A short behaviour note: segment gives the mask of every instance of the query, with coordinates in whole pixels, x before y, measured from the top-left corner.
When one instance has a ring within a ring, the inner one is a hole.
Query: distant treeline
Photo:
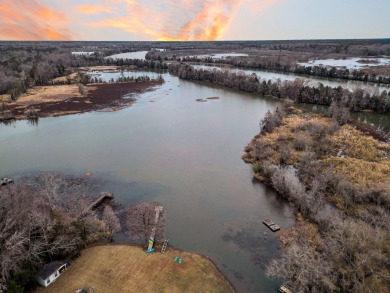
[[[226,63],[238,67],[253,68],[265,70],[278,71],[290,73],[301,74],[330,78],[335,78],[360,81],[386,84],[390,84],[390,76],[378,76],[374,74],[368,74],[360,70],[350,70],[346,68],[315,66],[306,66],[295,64],[288,64],[279,62],[273,57],[263,57],[259,60],[251,60],[247,61],[242,59],[214,60],[214,63]]]
[[[296,102],[329,106],[334,101],[339,102],[354,112],[365,110],[370,110],[381,113],[386,113],[390,112],[390,97],[388,92],[384,91],[382,93],[372,94],[365,90],[361,89],[350,91],[341,87],[334,88],[320,84],[318,87],[308,86],[302,80],[298,79],[294,81],[282,81],[260,80],[255,74],[249,75],[227,71],[197,69],[185,64],[170,64],[169,68],[170,72],[177,74],[180,78],[190,80],[206,81],[245,91],[262,95],[268,95],[276,97],[280,99],[290,99]]]
[[[121,75],[115,79],[111,78],[108,82],[112,83],[117,82],[135,82],[152,81],[156,80],[159,81],[163,81],[163,79],[162,75],[159,75],[156,79],[152,79],[151,77],[147,75],[137,76],[138,77],[132,76],[127,76]],[[80,83],[83,84],[105,83],[108,81],[101,80],[103,79],[102,78],[94,76],[90,76],[90,75],[84,73],[80,73]]]
[[[283,99],[291,99],[297,102],[324,105],[330,105],[332,101],[340,101],[353,111],[371,110],[382,113],[388,113],[390,107],[389,96],[386,92],[371,94],[364,90],[359,89],[352,92],[340,87],[336,88],[321,85],[317,87],[305,85],[302,80],[290,81],[271,81],[259,80],[257,76],[237,73],[196,69],[189,66],[172,63],[169,67],[162,57],[154,51],[147,54],[148,60],[132,59],[117,59],[105,58],[104,54],[98,53],[90,55],[73,55],[67,50],[48,45],[35,48],[28,47],[18,50],[3,50],[0,59],[0,94],[10,94],[13,100],[30,87],[37,85],[52,85],[58,83],[64,83],[65,81],[52,82],[54,78],[68,75],[74,72],[74,68],[90,66],[108,66],[113,65],[125,68],[132,67],[162,70],[167,69],[174,73],[178,74],[180,78],[192,80],[208,81],[234,88],[263,95],[271,95]],[[245,67],[258,66],[263,69],[270,69],[287,71],[294,67],[291,63],[292,57],[286,57],[278,63],[278,57],[270,56],[265,59],[268,63],[264,61],[247,65],[243,59],[230,60],[232,65]],[[350,74],[342,71],[332,69],[328,72],[323,68],[315,67],[311,69],[311,73],[328,76],[350,78]],[[99,78],[92,78],[79,73],[78,79],[83,83],[100,82]],[[298,67],[293,70],[309,70],[304,67]],[[109,52],[113,48],[109,47],[105,52]],[[355,75],[358,80],[362,75]],[[213,62],[227,62],[227,60]],[[309,72],[296,72],[305,74]],[[281,64],[286,64],[283,68]],[[71,82],[70,78],[67,82]]]
[[[376,40],[305,40],[293,41],[289,40],[281,41],[234,41],[212,42],[77,42],[0,42],[0,94],[9,93],[14,99],[28,88],[35,85],[48,85],[53,78],[67,76],[71,69],[79,66],[106,65],[137,65],[138,67],[161,68],[162,61],[173,59],[180,61],[180,55],[184,56],[195,55],[192,51],[206,52],[213,51],[214,53],[234,50],[249,53],[251,58],[237,58],[233,60],[206,60],[215,63],[222,62],[231,64],[235,66],[308,74],[327,77],[347,78],[357,80],[377,82],[390,84],[389,77],[384,74],[371,74],[313,67],[297,67],[295,62],[303,56],[317,57],[332,54],[339,57],[356,56],[377,56],[390,55],[390,39],[378,39]],[[158,63],[150,63],[140,60],[112,60],[103,58],[112,54],[148,50],[147,58]],[[95,52],[91,55],[72,55],[71,52]],[[161,48],[167,52],[150,51],[154,48]],[[188,61],[198,61],[197,58],[187,58]],[[173,58],[171,54],[176,54],[177,58]],[[263,52],[267,53],[264,58]]]
[[[374,74],[369,74],[361,70],[350,70],[346,68],[315,66],[308,66],[298,65],[294,57],[292,55],[290,58],[285,56],[282,58],[279,56],[260,56],[239,57],[223,59],[214,59],[210,57],[200,58],[198,56],[172,57],[162,57],[159,52],[152,51],[147,53],[146,57],[148,60],[169,61],[175,60],[181,62],[198,62],[216,64],[226,64],[238,67],[273,71],[289,73],[309,75],[327,78],[337,78],[342,79],[385,84],[390,84],[390,76],[386,76]]]
[[[54,78],[67,76],[72,72],[74,68],[85,66],[107,66],[111,65],[122,66],[136,66],[141,68],[162,69],[168,69],[167,65],[159,61],[155,61],[132,59],[119,59],[117,60],[104,58],[101,54],[87,55],[71,55],[70,53],[55,49],[41,49],[41,51],[32,50],[27,52],[23,50],[14,52],[7,52],[8,55],[0,56],[0,95],[9,93],[14,100],[32,86],[37,86],[70,83],[70,79],[66,82],[63,81],[53,82]]]

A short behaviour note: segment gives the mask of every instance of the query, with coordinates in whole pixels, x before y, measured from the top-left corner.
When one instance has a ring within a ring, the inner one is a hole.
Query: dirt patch
[[[45,86],[34,87],[30,89],[20,97],[12,104],[19,106],[25,106],[27,107],[33,105],[44,103],[56,103],[75,98],[80,98],[82,97],[78,90],[78,86],[74,84],[70,85]]]
[[[8,105],[8,111],[17,119],[27,119],[27,113],[31,108],[37,113],[38,117],[46,117],[59,116],[100,110],[115,111],[122,109],[131,105],[135,100],[134,95],[139,94],[152,89],[157,85],[162,83],[158,81],[145,81],[141,82],[110,83],[87,85],[84,88],[84,95],[79,94],[78,85],[64,85],[36,87],[31,89],[14,103]]]
[[[53,79],[52,82],[56,84],[59,83],[66,83],[70,82],[71,83],[78,82],[78,73],[76,72],[74,72],[67,76],[58,77]]]

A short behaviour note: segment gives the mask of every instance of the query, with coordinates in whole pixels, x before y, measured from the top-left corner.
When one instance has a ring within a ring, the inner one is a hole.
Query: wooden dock
[[[280,227],[273,222],[272,220],[267,219],[263,221],[263,224],[267,226],[272,232],[276,232],[276,231],[280,230]]]
[[[279,289],[279,292],[282,293],[293,293],[291,289],[287,286],[286,285],[282,285]]]
[[[161,253],[165,253],[168,243],[169,240],[167,239],[165,239],[161,250]]]
[[[87,207],[84,210],[81,214],[80,217],[82,217],[84,216],[97,207],[106,199],[111,199],[113,198],[113,194],[109,192],[101,192],[99,198],[97,199],[93,202]]]
[[[163,207],[161,206],[156,206],[155,209],[155,213],[154,226],[152,229],[151,234],[149,239],[149,243],[148,247],[147,252],[151,252],[155,250],[153,248],[154,244],[154,240],[157,226],[159,219],[161,211],[162,213]]]

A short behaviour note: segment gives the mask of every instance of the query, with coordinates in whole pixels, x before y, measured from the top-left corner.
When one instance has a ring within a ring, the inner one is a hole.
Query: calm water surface
[[[358,70],[370,66],[381,66],[390,64],[390,58],[367,58],[365,57],[359,58],[353,57],[355,58],[337,59],[324,59],[312,60],[308,62],[304,63],[298,63],[299,65],[310,66],[338,67],[345,68],[351,70]]]
[[[224,59],[230,57],[246,57],[250,55],[243,53],[217,53],[215,54],[206,54],[202,55],[190,56],[188,57],[208,58],[217,59]]]
[[[386,131],[390,131],[390,115],[386,114],[382,114],[373,112],[358,112],[356,113],[350,113],[351,117],[359,121],[360,122],[369,123],[369,124],[377,129],[386,130]],[[328,110],[327,106],[307,104],[296,104],[296,108],[297,107],[303,110],[318,113],[324,113]]]
[[[125,204],[156,200],[163,204],[168,213],[167,234],[171,245],[184,250],[200,252],[210,256],[233,283],[239,292],[276,292],[280,282],[266,279],[263,264],[271,258],[279,255],[279,248],[275,233],[271,235],[262,223],[262,219],[271,218],[285,230],[294,224],[292,212],[288,205],[277,198],[275,192],[260,184],[252,183],[252,170],[240,159],[244,147],[258,131],[258,122],[268,110],[273,110],[278,104],[277,100],[263,98],[236,91],[184,81],[168,74],[164,74],[165,83],[154,91],[140,95],[137,103],[128,109],[111,113],[99,112],[53,118],[40,119],[38,126],[32,126],[23,121],[7,126],[0,126],[0,155],[1,177],[33,171],[58,171],[80,174],[90,171],[98,178],[105,178],[105,189],[114,192],[116,199]],[[220,100],[210,100],[205,103],[196,103],[194,99],[218,96]],[[105,78],[112,78],[112,74],[104,73]],[[268,232],[268,239],[264,239],[263,232]]]
[[[136,52],[129,52],[112,55],[106,57],[106,58],[119,59],[136,59],[145,60],[146,53],[149,51],[138,51]]]

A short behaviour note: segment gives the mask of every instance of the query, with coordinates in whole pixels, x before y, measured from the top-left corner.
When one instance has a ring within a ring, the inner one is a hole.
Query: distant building
[[[57,279],[67,268],[67,263],[56,261],[49,263],[44,266],[41,271],[38,272],[36,279],[38,283],[45,287],[49,286],[49,285]]]

